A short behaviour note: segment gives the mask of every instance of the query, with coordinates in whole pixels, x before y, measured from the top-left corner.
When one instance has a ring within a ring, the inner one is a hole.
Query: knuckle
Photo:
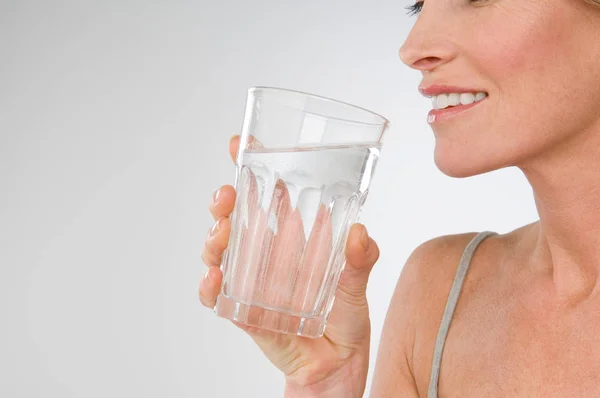
[[[375,241],[372,241],[374,253],[374,262],[378,261],[378,260],[380,256],[381,252],[379,247]]]
[[[217,265],[215,262],[214,256],[206,250],[205,249],[202,253],[201,257],[203,262],[208,266],[212,266]]]
[[[220,256],[227,247],[228,243],[228,236],[224,236],[220,238],[222,239],[217,239],[213,242],[212,247],[212,253],[213,253]]]
[[[343,302],[352,307],[361,308],[368,305],[367,302],[367,298],[365,293],[366,289],[366,283],[358,283],[354,285],[344,285],[338,286],[336,294],[336,299],[339,298],[339,300]]]
[[[380,250],[376,243],[373,241],[372,240],[373,249],[373,253],[372,262],[375,263],[377,262],[380,256]]]
[[[205,249],[206,254],[208,255],[209,259],[213,260],[213,262],[216,260],[220,260],[221,255],[224,249],[220,243],[216,241],[210,241],[212,242],[207,242]]]

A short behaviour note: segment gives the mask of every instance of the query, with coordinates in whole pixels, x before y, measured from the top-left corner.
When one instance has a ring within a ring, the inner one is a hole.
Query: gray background
[[[374,354],[389,300],[405,259],[419,243],[442,234],[492,229],[503,233],[536,218],[530,189],[518,170],[510,169],[459,181],[442,175],[432,162],[433,138],[425,119],[431,104],[415,91],[420,75],[401,64],[396,54],[413,21],[403,14],[408,1],[148,1],[0,1],[0,397],[281,397],[283,380],[246,335],[199,305],[195,288],[204,270],[199,254],[211,219],[206,208],[214,188],[233,181],[234,168],[227,156],[228,138],[240,129],[247,88],[253,85],[281,86],[328,96],[366,107],[387,116],[393,122],[362,219],[383,248],[381,259],[373,272],[368,292],[372,310]]]

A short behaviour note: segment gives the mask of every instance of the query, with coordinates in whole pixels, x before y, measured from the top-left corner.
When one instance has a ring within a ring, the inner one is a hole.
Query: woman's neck
[[[567,299],[586,299],[600,291],[600,129],[592,133],[579,135],[563,143],[552,151],[520,168],[532,186],[540,221],[532,230],[534,242],[531,260],[548,272],[551,277],[557,296]]]

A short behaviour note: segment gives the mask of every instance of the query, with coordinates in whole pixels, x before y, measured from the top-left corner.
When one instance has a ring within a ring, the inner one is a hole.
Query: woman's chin
[[[500,168],[491,163],[491,158],[474,154],[467,151],[442,151],[436,148],[434,155],[434,162],[439,170],[446,175],[455,178],[464,178],[482,174]]]

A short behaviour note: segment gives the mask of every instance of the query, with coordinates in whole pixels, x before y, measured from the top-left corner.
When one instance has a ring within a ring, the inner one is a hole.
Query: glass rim
[[[256,91],[278,91],[310,97],[323,101],[335,103],[359,110],[381,119],[381,123],[373,123],[350,119],[324,115],[305,111],[307,113],[313,114],[330,119],[365,125],[376,126],[380,126],[386,129],[391,123],[387,118],[377,113],[370,110],[353,104],[327,97],[315,94],[293,89],[269,86],[253,86],[248,89],[248,93],[253,93]],[[288,104],[289,107],[297,109],[298,108]]]

